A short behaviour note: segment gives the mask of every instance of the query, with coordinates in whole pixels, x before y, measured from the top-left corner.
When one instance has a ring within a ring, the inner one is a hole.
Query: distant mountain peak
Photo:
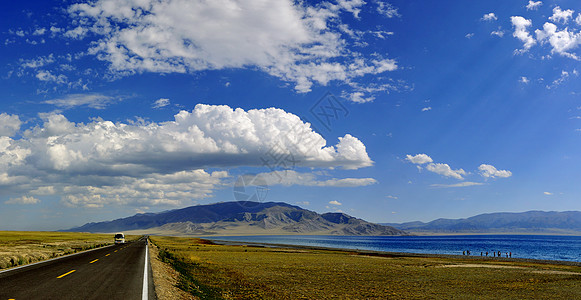
[[[486,213],[467,218],[457,219],[439,219],[426,223],[417,221],[397,224],[395,223],[382,223],[385,225],[416,233],[439,233],[443,234],[450,233],[527,233],[550,234],[581,234],[581,212],[577,211],[566,211],[562,212],[552,211],[542,211],[534,210],[536,211]]]
[[[70,229],[66,231],[103,232],[134,231],[175,235],[240,234],[326,234],[351,235],[406,235],[407,233],[389,226],[385,226],[371,223],[350,216],[344,213],[330,213],[320,214],[297,206],[282,202],[268,202],[234,201],[194,206],[158,213],[139,214],[129,217],[106,222],[88,223],[79,227]]]

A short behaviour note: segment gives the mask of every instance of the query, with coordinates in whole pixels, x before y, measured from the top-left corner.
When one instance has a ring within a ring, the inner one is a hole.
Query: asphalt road
[[[54,260],[7,271],[0,272],[0,300],[13,299],[17,300],[24,299],[155,299],[149,259],[146,260],[146,239],[143,238],[137,241],[98,249],[64,257]]]

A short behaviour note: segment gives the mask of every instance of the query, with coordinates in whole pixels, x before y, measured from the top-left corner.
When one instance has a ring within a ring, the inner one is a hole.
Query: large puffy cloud
[[[324,2],[314,5],[288,0],[246,0],[240,1],[228,0],[206,1],[172,0],[163,1],[149,0],[118,1],[114,0],[99,0],[94,2],[76,4],[69,7],[70,14],[78,26],[64,34],[71,38],[85,38],[90,32],[98,38],[88,52],[109,63],[111,71],[117,76],[142,72],[171,73],[182,73],[225,68],[257,68],[281,79],[294,83],[298,92],[309,92],[313,83],[325,85],[332,81],[350,82],[355,79],[370,74],[378,74],[398,69],[396,61],[377,54],[368,57],[349,48],[348,41],[341,37],[341,12],[349,12],[358,18],[362,7],[367,4],[360,0],[341,0],[336,3]],[[379,7],[385,7],[387,3],[379,2]]]
[[[45,116],[45,125],[25,131],[25,136],[34,149],[39,150],[35,154],[39,165],[50,169],[74,173],[99,172],[112,172],[120,174],[131,174],[135,172],[170,172],[185,168],[189,169],[215,167],[256,166],[264,166],[264,160],[277,155],[291,155],[297,166],[316,167],[340,167],[346,169],[355,169],[372,165],[363,143],[349,134],[339,138],[339,142],[334,146],[326,145],[325,139],[311,129],[310,124],[302,122],[298,116],[273,108],[246,111],[225,106],[215,106],[198,104],[192,112],[182,111],[176,115],[174,121],[161,123],[135,124],[114,123],[102,120],[86,124],[76,124],[69,121],[62,115],[56,114]]]
[[[73,123],[61,114],[42,114],[43,123],[24,131],[20,139],[14,139],[7,136],[0,136],[0,184],[3,188],[0,194],[25,194],[37,197],[61,195],[63,204],[70,206],[101,207],[114,204],[145,207],[153,205],[182,205],[194,199],[211,197],[215,189],[221,187],[230,176],[227,171],[208,171],[208,169],[222,169],[241,166],[272,167],[264,162],[272,158],[283,157],[292,158],[293,167],[307,167],[355,169],[372,165],[364,144],[356,138],[347,134],[332,146],[297,116],[275,108],[249,110],[233,109],[227,106],[200,105],[189,111],[182,111],[175,116],[173,121],[157,123],[115,123],[97,118],[89,123]],[[319,186],[361,186],[375,183],[374,179],[336,178],[326,180],[314,180],[315,185],[303,180],[294,180],[292,184]]]

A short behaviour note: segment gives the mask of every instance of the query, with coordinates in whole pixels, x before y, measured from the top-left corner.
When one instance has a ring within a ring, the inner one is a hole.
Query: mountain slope
[[[535,233],[570,234],[581,233],[581,212],[577,211],[555,212],[533,211],[519,213],[495,213],[483,214],[463,219],[439,219],[426,223],[422,222],[394,223],[383,223],[383,225],[390,226],[407,231],[420,233],[424,232],[437,233]]]
[[[137,233],[184,235],[233,234],[322,234],[345,235],[406,235],[405,232],[392,227],[375,224],[340,213],[331,213],[321,214],[288,204],[271,202],[264,203],[244,201],[242,202],[226,202],[207,205],[200,205],[154,214],[139,214],[129,217],[106,222],[90,223],[66,231],[103,232],[131,231]]]

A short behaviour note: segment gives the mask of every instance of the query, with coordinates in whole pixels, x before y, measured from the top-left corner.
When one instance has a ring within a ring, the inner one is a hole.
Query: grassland
[[[453,299],[581,299],[581,267],[577,266],[524,261],[486,260],[449,257],[380,256],[354,252],[307,249],[295,249],[216,245],[201,239],[154,236],[150,238],[159,249],[159,259],[171,265],[180,273],[178,287],[201,299]]]
[[[113,235],[109,234],[98,234],[82,233],[60,232],[0,231],[0,269],[8,268],[48,259],[77,252],[107,245],[113,243]]]

